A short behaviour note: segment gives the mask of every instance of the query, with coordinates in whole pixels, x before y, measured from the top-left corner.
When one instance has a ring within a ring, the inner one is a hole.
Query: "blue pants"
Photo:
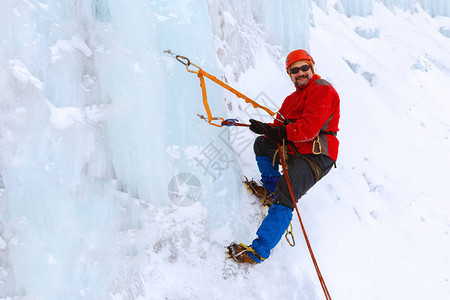
[[[265,188],[274,194],[276,189],[278,181],[281,175],[278,170],[278,165],[277,163],[274,167],[273,164],[272,166],[273,162],[269,157],[263,156],[256,156],[256,158],[257,164],[261,174],[261,179]]]
[[[269,209],[268,214],[263,221],[257,232],[257,237],[252,243],[252,248],[264,259],[268,258],[271,250],[277,245],[292,219],[292,214],[294,207],[287,185],[284,174],[279,176],[278,170],[279,158],[275,157],[275,166],[272,166],[273,160],[273,156],[276,150],[276,145],[267,138],[260,136],[255,141],[254,148],[258,167],[261,173],[262,180],[266,188],[275,192],[274,204]],[[304,195],[316,182],[313,171],[306,160],[297,155],[293,155],[289,157],[288,166],[288,171],[291,181],[294,194],[296,201]],[[315,162],[322,169],[324,177],[330,171],[334,163],[332,159],[324,155],[318,155],[308,154],[307,157]],[[257,263],[262,261],[250,253],[250,255]]]
[[[265,259],[269,257],[271,249],[275,247],[278,243],[289,225],[292,219],[293,211],[289,208],[285,206],[278,204],[274,204],[269,208],[268,215],[264,219],[262,223],[257,232],[258,238],[253,241],[251,246],[261,257]],[[261,262],[261,260],[250,253],[249,253],[252,258],[257,262]]]
[[[280,163],[277,155],[274,162],[273,156],[274,157],[276,150],[276,145],[268,139],[261,136],[255,140],[254,147],[254,151],[256,156],[256,160],[258,168],[261,174],[261,179],[265,188],[273,193],[275,193],[278,181],[281,175],[279,171],[278,171]]]

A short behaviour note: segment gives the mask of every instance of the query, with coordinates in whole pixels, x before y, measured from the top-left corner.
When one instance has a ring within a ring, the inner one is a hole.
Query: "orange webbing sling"
[[[225,125],[231,125],[230,121],[224,119],[219,117],[213,117],[208,103],[207,98],[206,87],[204,77],[206,77],[217,84],[236,95],[239,98],[243,99],[247,103],[251,104],[255,108],[262,109],[272,116],[276,114],[269,109],[259,104],[230,86],[217,78],[201,69],[200,67],[190,62],[190,60],[186,57],[174,54],[169,50],[163,51],[169,54],[176,58],[180,62],[185,65],[188,72],[197,74],[200,80],[200,84],[202,91],[203,102],[207,115],[207,119],[199,114],[199,117],[206,120],[209,124],[214,126],[221,127]],[[213,123],[214,120],[220,120],[223,121],[219,124]],[[188,68],[192,66],[198,69],[196,70]],[[232,125],[240,125],[235,123],[234,123]],[[240,124],[241,126],[244,124]]]

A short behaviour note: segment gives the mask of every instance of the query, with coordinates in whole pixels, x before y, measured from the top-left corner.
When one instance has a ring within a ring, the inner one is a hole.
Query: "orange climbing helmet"
[[[308,61],[312,68],[315,63],[312,57],[306,50],[298,49],[299,50],[295,50],[288,54],[288,55],[286,58],[286,70],[289,70],[290,65],[297,61],[303,60]]]

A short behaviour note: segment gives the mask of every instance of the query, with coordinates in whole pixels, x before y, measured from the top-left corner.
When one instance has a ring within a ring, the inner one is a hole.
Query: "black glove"
[[[287,138],[287,133],[285,125],[280,127],[272,127],[268,130],[265,133],[266,137],[275,142],[281,142],[282,140]]]
[[[249,120],[251,124],[249,128],[252,131],[257,134],[264,134],[272,127],[266,123],[261,122],[253,119],[251,119]]]

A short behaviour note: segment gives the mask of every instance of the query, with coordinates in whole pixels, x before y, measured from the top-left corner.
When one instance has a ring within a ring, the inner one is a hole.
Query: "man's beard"
[[[295,84],[297,87],[301,87],[307,84],[308,83],[310,78],[306,75],[301,75],[303,76],[299,76],[295,78]],[[302,80],[302,79],[304,80],[300,82],[297,80]]]

